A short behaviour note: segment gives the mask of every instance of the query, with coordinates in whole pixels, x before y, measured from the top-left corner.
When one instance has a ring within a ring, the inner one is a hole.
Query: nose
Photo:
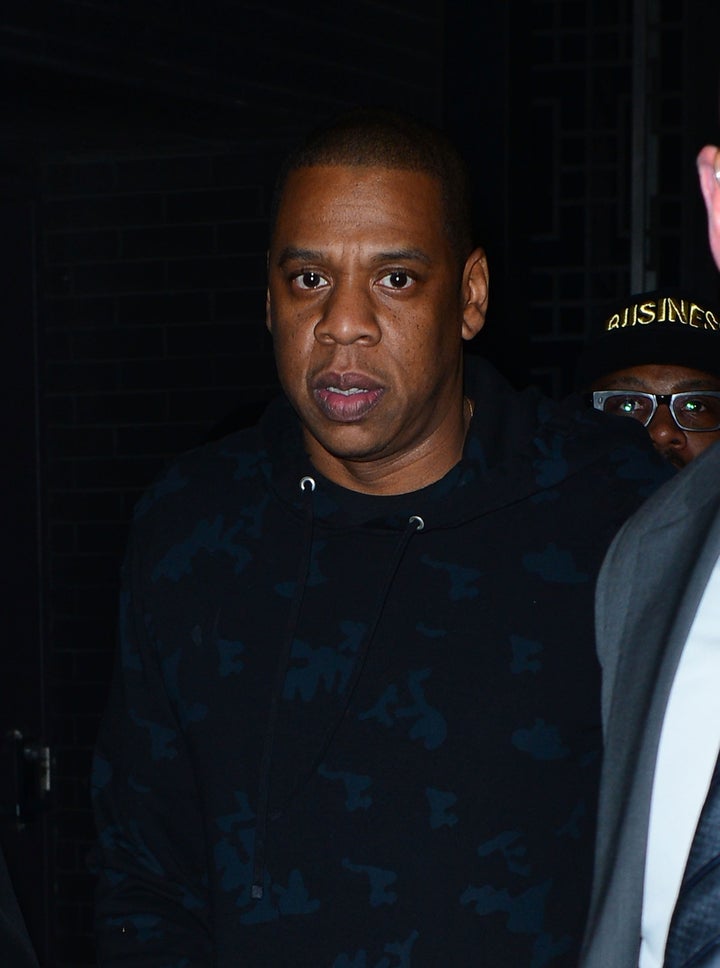
[[[647,428],[653,442],[657,449],[661,451],[673,450],[678,451],[686,447],[687,443],[686,434],[676,423],[667,404],[660,403]]]
[[[335,343],[346,346],[360,341],[366,345],[373,345],[380,340],[381,333],[371,295],[362,285],[353,285],[350,280],[339,280],[334,283],[333,288],[324,301],[322,309],[322,315],[315,327],[315,336],[318,342],[325,344]]]

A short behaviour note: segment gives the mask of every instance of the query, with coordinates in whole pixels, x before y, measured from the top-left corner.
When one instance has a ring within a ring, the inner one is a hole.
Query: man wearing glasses
[[[604,319],[600,334],[586,346],[578,367],[578,386],[589,391],[589,401],[598,410],[640,421],[647,429],[657,451],[680,469],[720,438],[720,312],[685,295],[674,292],[656,292],[633,296],[627,304]]]

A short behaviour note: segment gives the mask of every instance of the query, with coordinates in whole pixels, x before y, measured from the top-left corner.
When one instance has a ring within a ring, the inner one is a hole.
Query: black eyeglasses
[[[655,415],[658,405],[663,404],[668,406],[674,422],[681,430],[705,432],[720,430],[720,391],[695,391],[667,394],[656,394],[636,391],[618,390],[593,391],[591,395],[593,407],[604,412],[632,418],[637,420],[647,427]]]

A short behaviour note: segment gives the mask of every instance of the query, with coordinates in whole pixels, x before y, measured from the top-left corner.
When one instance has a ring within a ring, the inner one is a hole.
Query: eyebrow
[[[702,378],[691,378],[686,380],[678,381],[670,392],[674,393],[709,390],[716,391],[720,391],[720,381]],[[647,382],[631,375],[619,380],[611,381],[615,384],[623,384],[623,387],[608,387],[605,389],[636,389],[643,392],[656,393],[657,391],[650,387]]]
[[[675,385],[676,389],[672,392],[680,392],[697,390],[700,391],[705,390],[720,391],[720,381],[703,379],[687,379],[689,380],[680,381]]]
[[[431,260],[425,252],[419,249],[398,249],[387,252],[380,252],[374,257],[374,261],[382,262],[399,260],[402,261],[418,261],[429,266]]]
[[[317,262],[322,260],[322,254],[319,250],[315,250],[288,246],[281,251],[275,263],[280,267],[291,261]]]
[[[417,261],[427,265],[431,265],[431,259],[423,250],[412,248],[402,248],[394,250],[379,252],[372,256],[372,262],[377,263],[399,261]],[[322,262],[326,256],[321,250],[311,249],[299,247],[287,246],[279,254],[275,264],[281,267],[291,261],[310,262]]]

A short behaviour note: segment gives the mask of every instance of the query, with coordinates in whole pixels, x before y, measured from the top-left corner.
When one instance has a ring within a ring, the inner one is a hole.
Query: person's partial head
[[[423,172],[437,180],[441,192],[444,226],[461,267],[473,248],[472,209],[472,192],[468,170],[463,158],[442,132],[408,115],[382,108],[364,107],[350,111],[311,131],[303,143],[287,157],[276,179],[270,215],[271,240],[289,176],[298,169],[316,167],[382,168],[412,172]]]
[[[697,163],[700,186],[707,213],[709,242],[716,265],[720,269],[720,149],[713,145],[703,147],[697,158]]]
[[[640,421],[647,429],[657,451],[677,467],[682,467],[720,438],[720,312],[679,292],[662,291],[637,295],[604,319],[598,333],[585,346],[578,365],[576,381],[579,388],[588,393],[595,407],[606,412]]]
[[[482,249],[472,249],[466,184],[462,163],[441,135],[410,119],[381,112],[356,112],[311,135],[306,145],[290,157],[279,178],[268,259],[267,325],[272,334],[280,383],[301,419],[309,455],[319,470],[345,486],[383,493],[412,490],[442,476],[458,458],[464,435],[462,345],[483,327],[487,299],[487,265]]]

